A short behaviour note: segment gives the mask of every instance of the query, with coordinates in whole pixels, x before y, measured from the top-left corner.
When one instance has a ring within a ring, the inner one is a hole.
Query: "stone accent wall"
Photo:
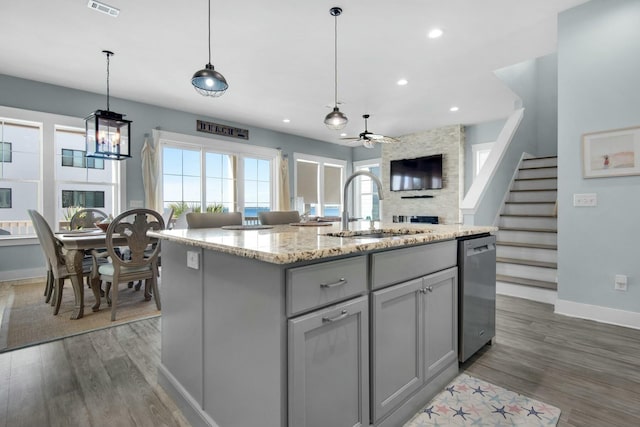
[[[454,125],[402,136],[398,138],[402,142],[395,144],[382,144],[382,181],[384,189],[384,199],[382,205],[383,221],[391,223],[393,216],[406,216],[421,215],[438,216],[440,223],[447,224],[461,223],[460,208],[464,186],[464,146],[465,142],[464,127],[460,125]],[[421,157],[436,154],[443,154],[443,188],[439,190],[399,191],[390,192],[390,160]],[[432,195],[434,198],[416,199],[402,199],[401,196],[416,196],[419,195]]]

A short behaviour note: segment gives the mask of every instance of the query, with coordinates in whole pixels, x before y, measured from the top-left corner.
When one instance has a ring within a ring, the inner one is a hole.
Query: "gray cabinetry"
[[[424,343],[425,353],[424,365],[426,382],[447,366],[457,362],[457,268],[451,268],[425,277],[423,284],[426,291],[423,295],[425,339]]]
[[[315,311],[288,321],[289,359],[289,427],[325,427],[329,426],[344,427],[369,426],[368,308],[367,297],[363,296],[328,308]]]
[[[372,416],[375,424],[381,421],[392,411],[398,407],[432,378],[447,368],[457,364],[457,268],[454,267],[380,290],[372,292]]]
[[[371,361],[373,369],[372,400],[372,415],[374,421],[381,419],[386,413],[396,407],[423,384],[423,374],[422,293],[423,281],[419,278],[372,293],[372,356]]]

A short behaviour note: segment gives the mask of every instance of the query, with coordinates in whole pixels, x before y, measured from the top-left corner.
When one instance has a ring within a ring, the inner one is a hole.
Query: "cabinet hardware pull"
[[[339,280],[333,283],[321,283],[320,286],[322,288],[331,288],[339,286],[344,285],[348,282],[345,278],[340,278]]]
[[[425,288],[422,288],[417,291],[420,293],[425,294],[427,292]]]
[[[332,318],[327,317],[323,317],[322,320],[323,323],[332,322],[334,322],[342,319],[348,316],[349,315],[347,311],[348,310],[342,310],[340,315],[337,316]]]
[[[428,290],[426,291],[433,292],[433,288],[432,286],[428,286],[426,289]]]

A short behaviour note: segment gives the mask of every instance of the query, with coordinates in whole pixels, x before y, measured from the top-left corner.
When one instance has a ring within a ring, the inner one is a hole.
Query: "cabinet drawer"
[[[367,288],[367,260],[365,256],[356,257],[289,269],[286,274],[287,298],[287,315],[291,316],[310,309],[332,303],[365,292]]]
[[[457,265],[457,243],[455,239],[431,244],[387,251],[372,254],[372,288],[376,289],[390,284],[397,283],[445,269]]]

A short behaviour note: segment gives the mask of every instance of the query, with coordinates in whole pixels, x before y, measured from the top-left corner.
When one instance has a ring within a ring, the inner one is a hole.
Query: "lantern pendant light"
[[[123,160],[131,157],[130,152],[130,137],[131,131],[130,127],[131,121],[123,119],[125,115],[110,111],[109,96],[109,58],[115,54],[107,49],[103,51],[107,58],[107,110],[97,110],[85,118],[86,132],[86,157],[100,158],[116,160]]]
[[[191,82],[197,92],[204,96],[218,97],[224,94],[228,88],[228,84],[223,75],[216,71],[211,63],[211,0],[209,0],[209,14],[208,18],[209,40],[209,61],[205,66],[205,68],[198,71],[193,75]]]
[[[325,117],[324,124],[330,129],[335,130],[339,130],[344,128],[348,122],[348,119],[344,113],[340,112],[338,107],[337,92],[337,17],[341,15],[342,11],[341,7],[334,7],[330,9],[330,13],[335,19],[335,36],[334,57],[335,63],[334,71],[335,83],[334,90],[335,102],[333,110]]]

